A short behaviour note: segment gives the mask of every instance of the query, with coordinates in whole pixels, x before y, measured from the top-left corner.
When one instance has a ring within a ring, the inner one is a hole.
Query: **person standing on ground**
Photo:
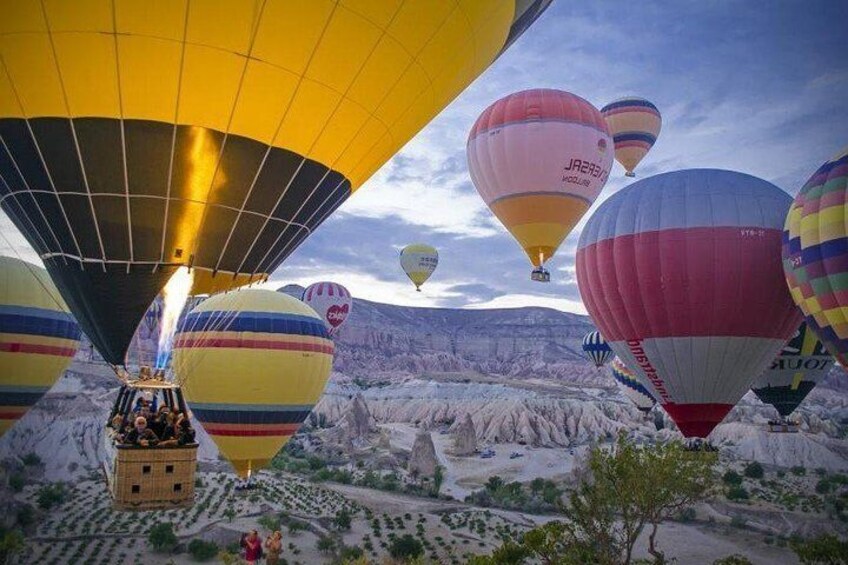
[[[280,561],[280,555],[282,551],[282,533],[278,530],[269,535],[265,542],[265,550],[267,551],[266,560],[267,565],[277,565]]]
[[[249,535],[244,538],[242,543],[245,553],[244,557],[246,562],[250,565],[256,565],[262,557],[262,542],[256,530],[252,530]]]

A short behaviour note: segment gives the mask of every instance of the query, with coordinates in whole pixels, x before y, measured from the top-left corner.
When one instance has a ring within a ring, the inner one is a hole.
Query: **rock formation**
[[[347,438],[353,441],[367,439],[369,433],[376,431],[376,427],[373,418],[361,393],[359,393],[353,399],[348,410],[343,417],[341,421],[341,426]]]
[[[435,473],[436,466],[439,464],[430,432],[423,431],[417,434],[412,448],[408,465],[408,471],[412,474],[416,474],[420,477],[432,477]]]
[[[470,413],[466,413],[465,417],[461,424],[454,429],[453,434],[453,440],[454,454],[461,456],[466,456],[473,455],[477,449],[477,444],[476,431]]]

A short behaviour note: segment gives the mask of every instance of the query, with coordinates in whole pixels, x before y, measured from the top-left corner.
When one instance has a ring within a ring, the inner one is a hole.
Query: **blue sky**
[[[574,250],[582,222],[568,238],[550,264],[552,284],[529,282],[529,264],[522,251],[482,203],[468,176],[465,155],[466,135],[479,113],[499,97],[524,88],[554,87],[576,93],[599,107],[616,98],[632,94],[651,99],[663,113],[663,130],[657,143],[637,172],[643,178],[660,172],[693,167],[719,167],[765,177],[793,195],[813,171],[848,142],[848,1],[673,1],[662,2],[555,2],[520,40],[407,145],[308,239],[272,277],[271,286],[331,279],[347,286],[355,296],[384,302],[425,306],[472,307],[539,305],[583,313],[574,273]],[[440,249],[440,265],[422,293],[416,293],[398,266],[397,252],[404,244],[424,241]],[[618,164],[596,205],[629,182]],[[15,246],[23,244],[8,219],[1,217],[0,228]],[[0,242],[0,252],[9,252],[6,240]]]

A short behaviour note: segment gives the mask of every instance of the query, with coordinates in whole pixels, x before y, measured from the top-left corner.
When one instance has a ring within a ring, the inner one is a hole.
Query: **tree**
[[[16,563],[15,556],[25,548],[25,540],[22,534],[17,530],[10,530],[12,531],[5,532],[0,540],[0,561],[5,564]]]
[[[722,480],[725,484],[733,486],[741,485],[743,480],[739,474],[732,470],[729,470],[723,475]]]
[[[713,468],[716,460],[714,454],[687,452],[679,442],[645,447],[635,446],[623,433],[610,451],[594,448],[589,456],[585,478],[569,496],[562,508],[566,521],[553,522],[529,531],[515,544],[505,544],[498,551],[504,553],[491,563],[509,562],[522,563],[527,559],[545,564],[568,565],[580,563],[631,563],[634,544],[644,530],[650,527],[649,550],[658,562],[664,562],[664,556],[656,546],[656,535],[659,524],[696,502],[709,496],[714,486]]]
[[[169,552],[175,548],[178,542],[177,538],[174,531],[173,524],[169,522],[160,522],[151,527],[148,536],[148,541],[155,551],[162,553]]]
[[[316,543],[316,547],[320,552],[329,554],[333,553],[336,549],[337,545],[334,539],[327,536],[323,536],[318,539]]]
[[[403,536],[395,537],[391,542],[388,549],[391,556],[395,559],[404,560],[421,556],[424,552],[424,548],[421,542],[409,534],[404,534]]]
[[[31,452],[23,456],[22,461],[26,466],[37,466],[43,464],[41,459],[35,452]]]
[[[848,564],[848,541],[843,541],[831,534],[807,540],[799,540],[790,542],[790,546],[803,565],[843,565]]]
[[[211,559],[218,554],[218,546],[213,542],[206,541],[201,539],[193,539],[188,546],[188,551],[194,560],[203,562]]]
[[[441,465],[437,465],[434,472],[433,481],[433,485],[431,491],[431,496],[438,497],[441,488],[445,478],[444,473],[444,469]]]
[[[17,523],[23,528],[27,528],[32,525],[35,521],[35,511],[33,507],[29,504],[25,504],[18,509],[16,519],[17,517]]]
[[[39,507],[44,510],[48,510],[54,506],[62,504],[66,499],[68,495],[67,489],[63,483],[54,483],[52,484],[43,486],[38,491],[36,500]]]
[[[744,472],[745,476],[749,478],[758,479],[764,477],[764,472],[763,468],[761,464],[757,462],[751,462],[745,467]]]
[[[334,523],[339,530],[351,530],[351,515],[347,508],[342,508],[338,513],[334,519]]]
[[[490,492],[490,493],[494,493],[500,489],[504,485],[504,481],[499,475],[495,475],[490,477],[487,481],[485,485],[486,490]]]

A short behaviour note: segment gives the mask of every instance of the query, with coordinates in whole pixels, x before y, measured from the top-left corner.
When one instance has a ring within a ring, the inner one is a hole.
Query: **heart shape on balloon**
[[[327,311],[326,317],[328,322],[333,328],[337,328],[340,324],[344,322],[349,312],[349,306],[345,303],[343,306],[333,305]]]

